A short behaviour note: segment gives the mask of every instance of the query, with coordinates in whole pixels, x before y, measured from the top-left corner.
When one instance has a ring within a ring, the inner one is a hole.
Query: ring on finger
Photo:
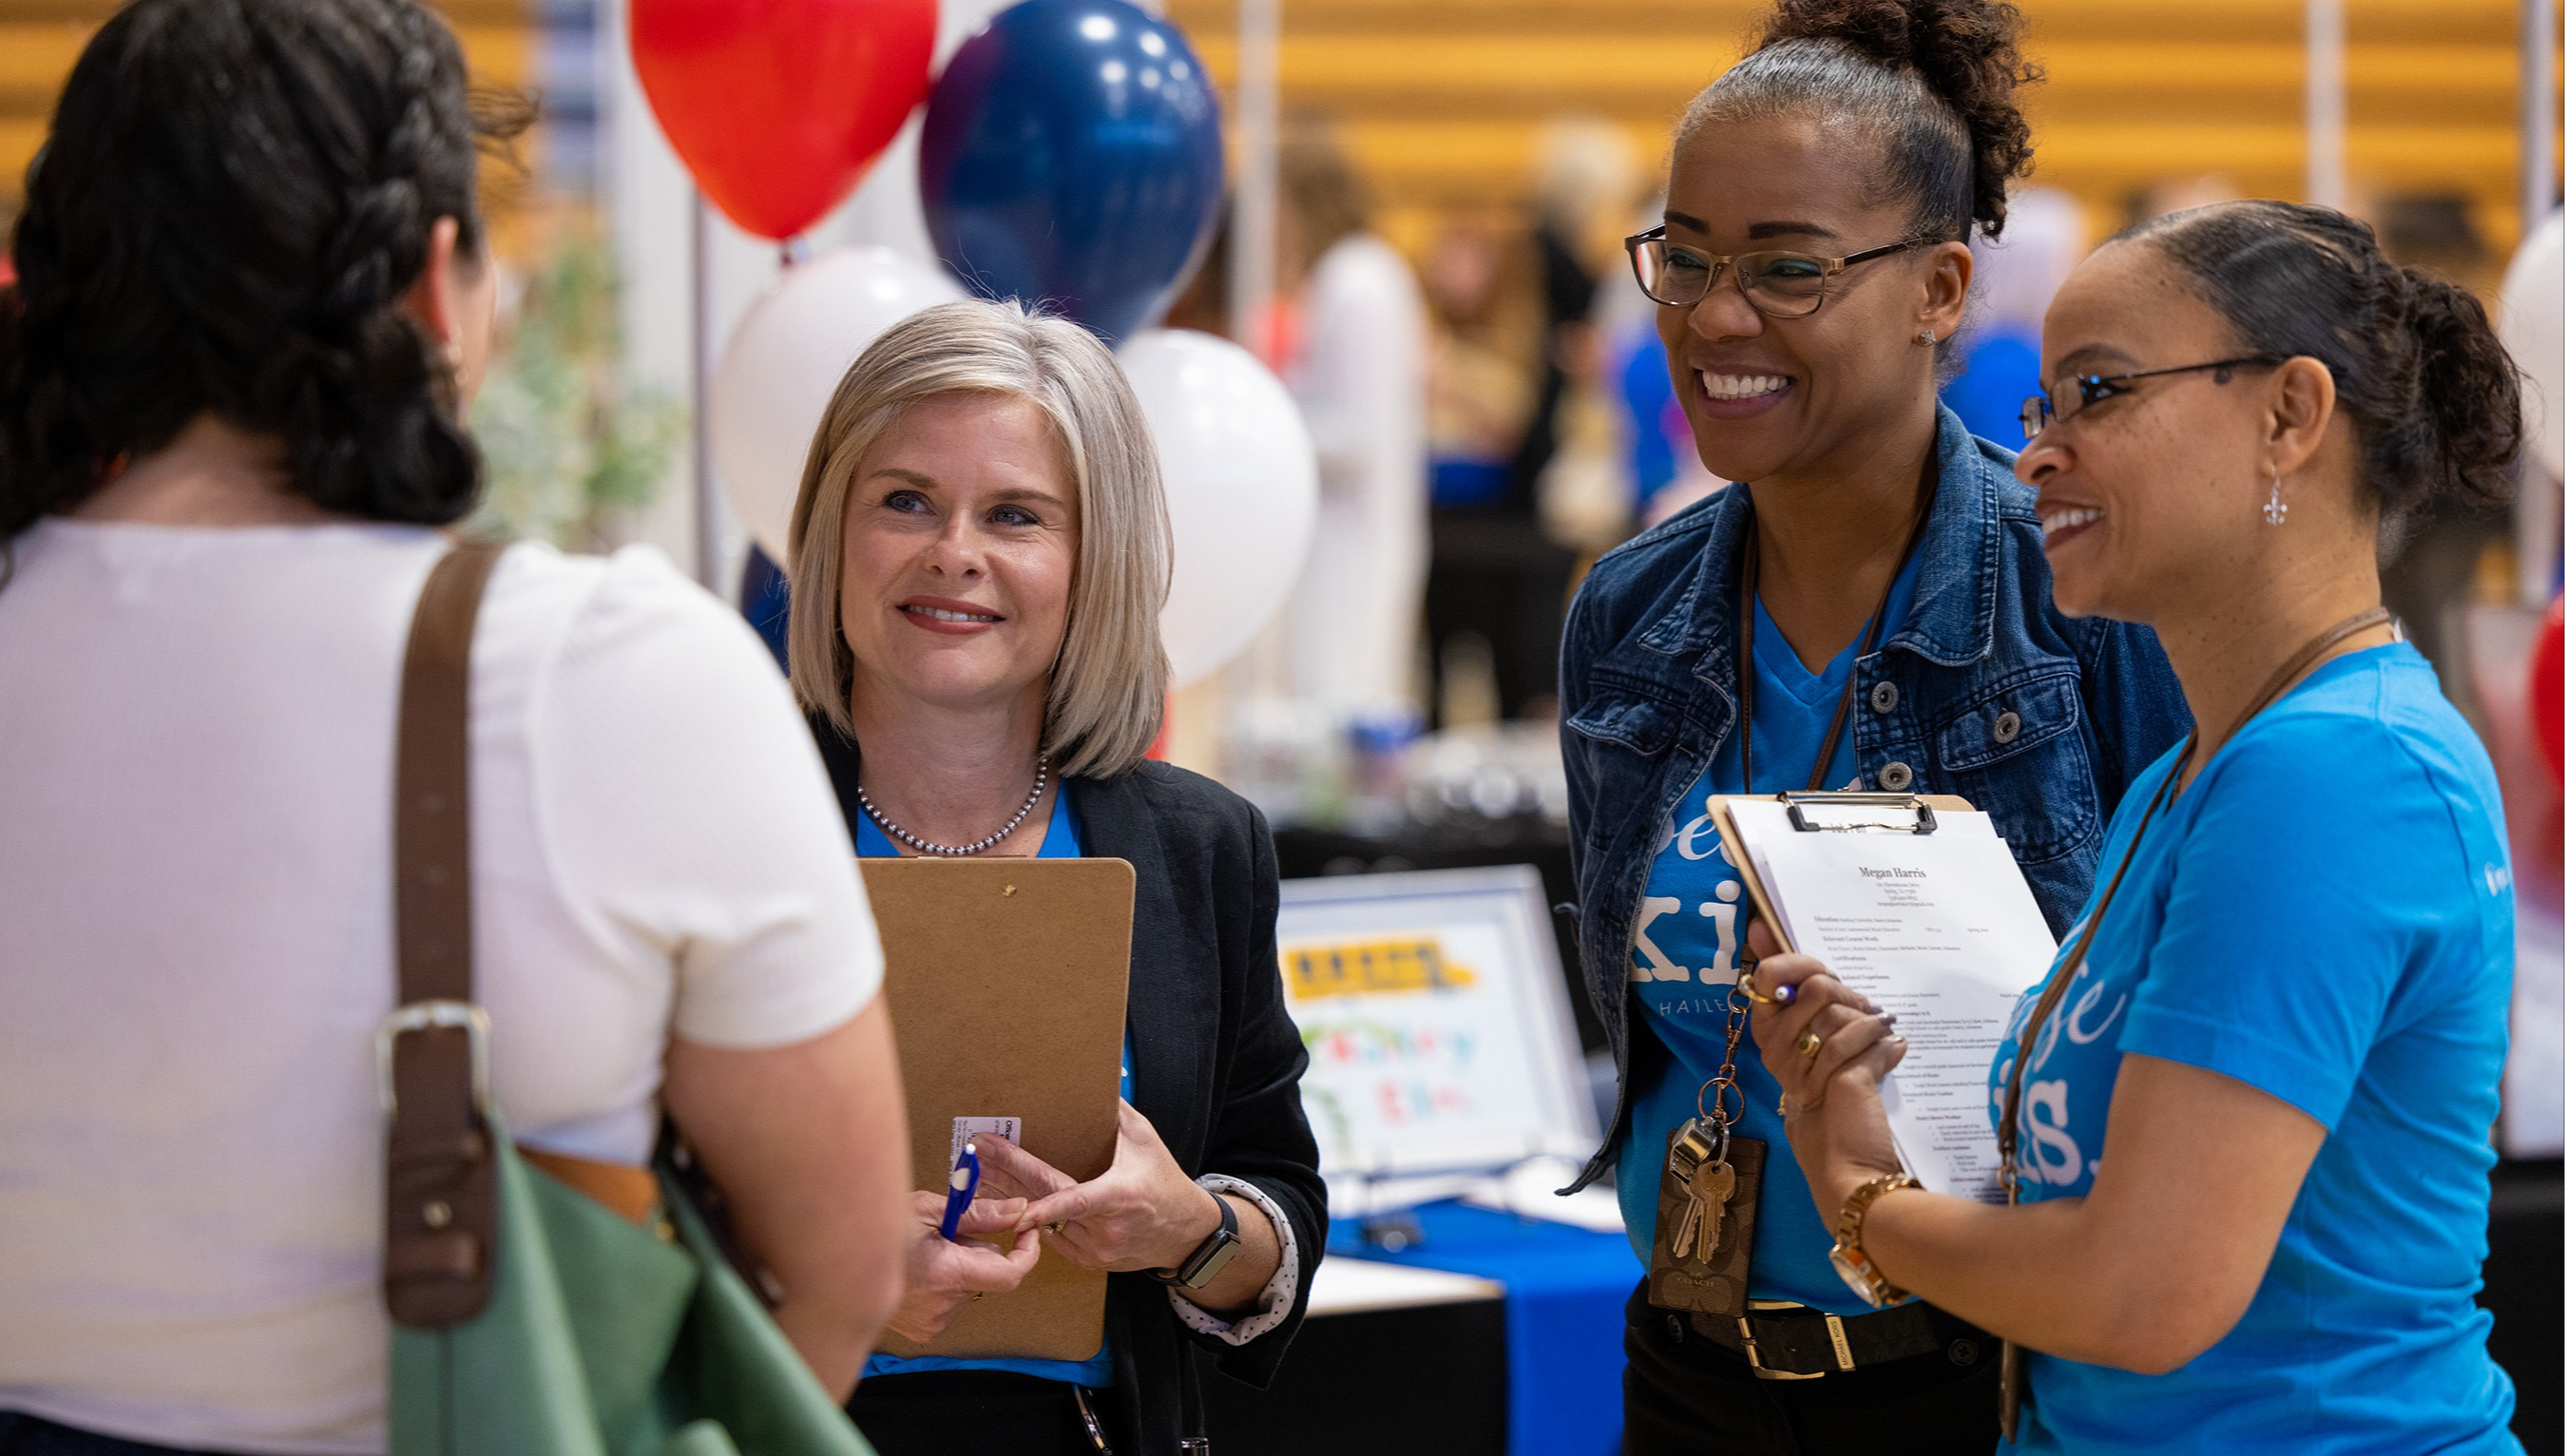
[[[1737,983],[1740,990],[1751,1001],[1759,1005],[1775,1005],[1782,1004],[1781,998],[1765,994],[1756,985],[1753,971],[1749,970],[1741,976]]]
[[[1042,1226],[1045,1233],[1053,1236],[1059,1235],[1065,1227],[1065,1221],[1053,1221],[1046,1223]]]
[[[1824,1038],[1810,1029],[1801,1033],[1794,1043],[1794,1049],[1802,1058],[1812,1062],[1817,1058],[1824,1044]]]

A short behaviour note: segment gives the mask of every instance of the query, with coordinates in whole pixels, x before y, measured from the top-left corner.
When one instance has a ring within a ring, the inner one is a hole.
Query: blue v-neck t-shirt
[[[925,1356],[906,1358],[880,1353],[871,1354],[864,1367],[864,1377],[927,1371],[962,1370],[1000,1370],[1098,1388],[1113,1384],[1110,1339],[1100,1345],[1096,1354],[1086,1360],[1052,1360],[1008,1358],[970,1359]],[[1039,858],[1076,858],[1082,855],[1082,828],[1065,788],[1055,792]],[[855,815],[855,848],[859,857],[893,857],[897,850],[869,816]],[[1126,1030],[1122,1059],[1120,1096],[1128,1101],[1132,1093],[1130,1046]]]
[[[1732,732],[1664,828],[1636,919],[1629,978],[1641,1021],[1670,1054],[1659,1076],[1635,1088],[1627,1142],[1621,1150],[1614,1179],[1630,1242],[1642,1265],[1650,1259],[1667,1138],[1695,1112],[1696,1093],[1720,1069],[1725,1051],[1729,988],[1735,984],[1752,908],[1706,810],[1711,796],[1750,791],[1744,781],[1741,734]],[[1749,1270],[1749,1298],[1792,1302],[1839,1314],[1868,1313],[1828,1261],[1834,1239],[1819,1215],[1776,1115],[1780,1087],[1763,1067],[1749,1030],[1741,1036],[1736,1065],[1745,1108],[1735,1132],[1768,1143]],[[1750,793],[1805,789],[1818,752],[1857,664],[1858,638],[1813,673],[1803,665],[1757,600],[1752,649],[1754,778]],[[1913,602],[1919,566],[1910,559],[1891,587],[1879,640],[1893,636]],[[1828,786],[1847,787],[1857,773],[1850,714],[1821,781]]]

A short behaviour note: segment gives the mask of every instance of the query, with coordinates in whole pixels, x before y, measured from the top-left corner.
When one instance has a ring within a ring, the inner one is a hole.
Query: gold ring
[[[1061,1233],[1065,1225],[1065,1221],[1054,1221],[1042,1225],[1044,1232],[1049,1235],[1056,1236]]]
[[[1760,1005],[1774,1005],[1781,1004],[1772,997],[1761,992],[1754,983],[1754,971],[1749,970],[1739,977],[1737,985],[1750,1001]]]
[[[1801,1032],[1794,1044],[1794,1050],[1802,1057],[1812,1062],[1817,1058],[1823,1046],[1824,1039],[1811,1030]]]

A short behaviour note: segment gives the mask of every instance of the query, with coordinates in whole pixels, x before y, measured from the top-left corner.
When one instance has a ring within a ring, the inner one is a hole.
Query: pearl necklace
[[[874,806],[859,784],[855,793],[859,806],[886,834],[922,853],[941,856],[965,856],[977,854],[1001,843],[1022,825],[1042,798],[1048,783],[1048,754],[1038,755],[1036,784],[1024,804],[1001,830],[985,838],[965,846],[947,846],[926,841],[904,830],[891,821]]]

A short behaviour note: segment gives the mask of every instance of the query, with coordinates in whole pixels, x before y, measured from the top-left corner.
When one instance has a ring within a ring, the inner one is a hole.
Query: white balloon
[[[2553,212],[2527,236],[2506,271],[2501,290],[2500,331],[2506,346],[2524,374],[2523,411],[2533,453],[2552,479],[2565,479],[2565,212]]]
[[[757,544],[778,564],[786,563],[791,518],[810,446],[829,399],[849,364],[888,327],[925,308],[964,297],[957,285],[941,272],[885,247],[844,249],[789,267],[750,309],[728,342],[710,384],[706,423],[715,462],[729,499]]]
[[[1118,352],[1158,447],[1174,541],[1172,585],[1162,619],[1162,633],[1177,686],[1200,679],[1238,655],[1283,605],[1300,571],[1314,527],[1318,490],[1314,447],[1294,401],[1278,377],[1249,352],[1217,337],[1185,330],[1151,330],[1136,334]]]

